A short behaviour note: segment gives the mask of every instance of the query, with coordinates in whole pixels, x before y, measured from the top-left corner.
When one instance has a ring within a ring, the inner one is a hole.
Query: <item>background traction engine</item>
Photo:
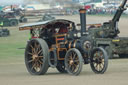
[[[118,8],[113,18],[108,22],[104,22],[103,25],[99,26],[100,27],[95,27],[95,26],[88,29],[88,31],[89,35],[86,37],[90,37],[88,38],[93,42],[93,46],[98,47],[102,47],[107,51],[109,58],[113,58],[115,54],[118,55],[120,56],[118,57],[128,57],[128,37],[119,37],[119,35],[118,35],[120,32],[118,25],[119,21],[121,17],[121,16],[126,9],[127,5],[126,7],[127,0],[122,0],[122,2],[120,6]]]
[[[95,73],[102,74],[106,71],[108,64],[108,57],[106,52],[103,48],[99,47],[94,47],[91,41],[88,37],[87,39],[88,33],[86,30],[86,16],[85,12],[87,12],[83,9],[80,10],[81,30],[77,30],[75,26],[74,22],[67,20],[59,19],[43,22],[41,23],[43,24],[38,24],[38,23],[31,26],[24,26],[20,27],[20,30],[29,29],[32,35],[32,37],[29,41],[26,47],[25,54],[25,62],[27,69],[31,74],[38,75],[45,74],[47,71],[49,67],[57,68],[57,70],[61,73],[68,73],[74,75],[79,75],[82,69],[83,64],[88,64],[90,63],[91,68]],[[38,31],[39,35],[37,36],[36,37],[34,33],[35,29],[36,28],[40,29]]]

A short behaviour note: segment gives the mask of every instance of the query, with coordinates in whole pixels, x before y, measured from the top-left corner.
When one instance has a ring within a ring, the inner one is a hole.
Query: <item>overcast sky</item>
[[[5,5],[18,4],[23,4],[25,0],[0,0],[0,5]],[[33,1],[34,3],[38,3],[38,1],[38,0],[30,0],[31,1],[29,2]],[[47,2],[51,2],[53,0],[44,0],[46,3]],[[43,1],[43,0],[39,0],[40,1]],[[30,1],[28,0],[26,0],[28,1]]]
[[[23,3],[23,0],[0,0],[0,4],[19,4]]]

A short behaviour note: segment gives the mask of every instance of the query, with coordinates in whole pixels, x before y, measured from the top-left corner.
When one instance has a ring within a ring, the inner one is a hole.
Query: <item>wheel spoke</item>
[[[35,49],[36,47],[35,52],[38,53],[39,47],[41,45],[37,45],[36,41],[35,44]]]
[[[37,61],[37,69],[40,65]]]
[[[39,72],[41,68],[41,64],[42,64],[44,63],[39,60],[38,60],[34,63],[36,64],[32,67],[37,71],[35,72]]]
[[[76,71],[76,67],[79,65],[74,63],[73,66],[74,64],[74,68]]]
[[[100,65],[98,63],[98,71],[100,71]]]
[[[34,49],[34,54],[37,54],[35,47]]]
[[[37,48],[36,51],[37,53],[40,47],[40,45],[36,45],[38,46],[35,48]]]
[[[102,59],[103,54],[104,53],[100,52],[100,56]]]
[[[99,68],[100,72],[102,69],[102,67],[100,63],[99,65],[100,70]]]
[[[75,59],[77,54],[74,54],[73,61]]]
[[[34,54],[34,48],[31,44],[30,46],[32,49],[32,54]]]
[[[29,60],[28,63],[30,63],[34,61],[33,59],[31,60]]]
[[[73,72],[73,66],[72,64],[70,68],[68,68],[72,71],[70,72]]]
[[[76,65],[74,72],[76,72],[79,67],[80,66]]]
[[[96,68],[97,63],[93,62],[93,64]]]
[[[71,52],[70,59],[73,60],[73,54]]]
[[[96,59],[98,58],[94,55],[93,59],[97,60]]]
[[[74,72],[75,68],[74,64],[73,66],[72,64],[71,71]]]
[[[30,46],[32,49],[32,53],[35,54],[36,53],[35,48],[35,46],[30,45]]]
[[[28,54],[33,55],[33,53],[27,52]]]
[[[34,64],[32,66],[31,70],[33,70],[36,65],[35,61]]]
[[[104,64],[102,62],[101,64],[102,68],[104,68]]]
[[[97,69],[98,65],[96,62],[96,67]]]
[[[78,60],[74,60],[74,62],[78,63],[80,61]]]
[[[104,62],[104,59],[102,59],[102,62]]]
[[[30,46],[33,50],[34,47],[31,45]]]
[[[38,72],[38,69],[40,66],[38,62],[36,62],[35,70]]]
[[[39,55],[41,53],[42,49],[37,53]]]
[[[44,64],[43,63],[40,59],[39,62],[40,64]]]
[[[35,66],[32,67],[37,71],[38,66],[38,62],[36,60],[35,65]]]
[[[100,63],[103,65],[104,68],[104,62]]]
[[[76,72],[78,66],[79,60],[75,60],[71,66],[71,68],[72,72]]]
[[[96,62],[96,68],[98,71],[98,64]]]
[[[35,49],[35,53],[37,53],[37,49],[36,51],[37,45],[35,41],[34,45]]]
[[[72,51],[72,57],[74,60],[75,55],[74,51],[73,53]]]
[[[79,60],[77,60],[73,63],[76,63],[77,66],[79,64]]]
[[[70,56],[70,60],[73,60],[72,56]]]
[[[69,63],[69,67],[70,69],[72,65]]]
[[[98,50],[95,54],[96,57],[100,57],[98,55]]]
[[[39,58],[43,58],[43,56],[38,56]]]
[[[72,60],[70,58],[66,60],[69,62]]]
[[[34,45],[37,49],[37,45],[35,41]]]

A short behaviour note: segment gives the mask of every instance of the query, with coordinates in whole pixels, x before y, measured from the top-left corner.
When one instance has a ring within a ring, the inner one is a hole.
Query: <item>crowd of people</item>
[[[96,9],[92,8],[87,9],[87,13],[88,15],[101,14],[115,14],[117,9],[116,7],[114,8],[94,8]],[[66,14],[72,14],[70,15],[74,14],[72,15],[76,14],[79,14],[79,9],[75,9],[77,10],[66,10]]]
[[[90,8],[92,9],[87,9],[87,14],[115,14],[117,9],[118,8],[95,8],[97,9]]]

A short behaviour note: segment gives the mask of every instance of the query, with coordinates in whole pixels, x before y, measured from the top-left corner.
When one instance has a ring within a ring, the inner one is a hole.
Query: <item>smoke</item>
[[[19,4],[23,4],[24,0],[0,0],[0,5],[8,5]]]

